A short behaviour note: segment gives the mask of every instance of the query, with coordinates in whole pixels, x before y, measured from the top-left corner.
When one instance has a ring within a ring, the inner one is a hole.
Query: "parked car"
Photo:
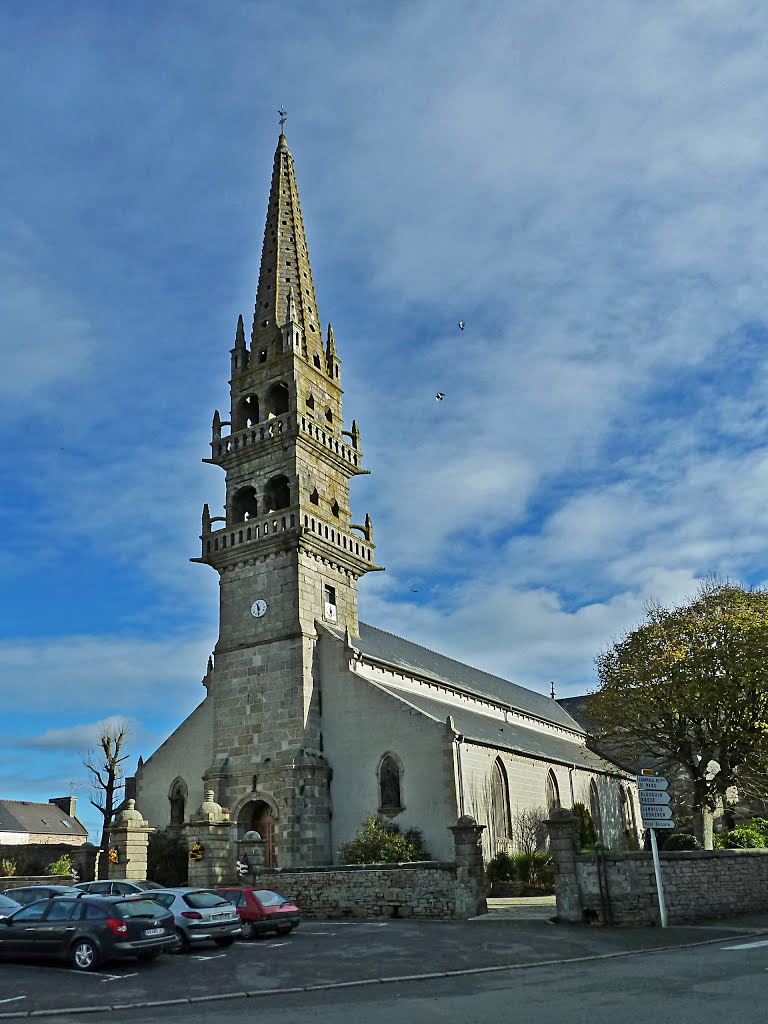
[[[0,895],[0,918],[6,917],[21,907],[20,903],[4,895]]]
[[[24,906],[43,899],[47,899],[57,896],[79,896],[81,891],[72,886],[58,885],[32,885],[15,888],[10,888],[3,890],[2,895],[6,896]]]
[[[163,887],[158,883],[146,880],[103,880],[99,881],[84,882],[76,884],[74,888],[93,895],[123,895],[139,893]]]
[[[240,920],[235,909],[221,894],[209,889],[189,887],[177,887],[151,891],[146,897],[166,908],[174,915],[179,952],[187,952],[193,943],[212,940],[219,946],[229,946],[242,932]]]
[[[142,897],[98,897],[78,893],[76,897],[55,897],[30,904],[0,920],[0,956],[12,955],[66,958],[77,971],[91,971],[101,963],[117,958],[134,957],[141,961],[153,960],[165,950],[172,950],[177,944],[173,915],[155,903]]]
[[[249,939],[258,934],[273,931],[279,934],[288,934],[300,924],[300,913],[297,905],[275,890],[257,888],[250,886],[222,887],[216,888],[236,909],[242,925],[242,938]]]

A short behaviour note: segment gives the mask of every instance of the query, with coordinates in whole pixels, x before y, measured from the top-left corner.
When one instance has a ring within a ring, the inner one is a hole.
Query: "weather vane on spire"
[[[278,108],[278,112],[280,116],[279,121],[281,131],[281,135],[283,132],[283,127],[287,118],[287,111],[281,108]]]

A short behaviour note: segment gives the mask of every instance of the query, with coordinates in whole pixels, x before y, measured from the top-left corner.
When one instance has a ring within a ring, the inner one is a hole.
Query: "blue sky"
[[[253,0],[103,3],[6,0],[0,11],[0,83],[4,96],[0,210],[0,505],[7,535],[0,552],[0,795],[38,800],[75,791],[87,823],[88,784],[80,760],[104,718],[120,716],[132,723],[131,753],[147,755],[202,698],[201,678],[216,636],[216,575],[187,560],[197,554],[201,506],[223,502],[222,474],[203,464],[213,409],[226,407],[229,356],[238,314],[251,321],[279,105],[290,112],[286,132],[295,158],[321,319],[332,321],[343,366],[346,420],[357,418],[370,475],[351,483],[356,522],[370,510],[383,572],[360,582],[363,619],[543,692],[580,693],[594,684],[594,655],[640,619],[646,601],[684,598],[711,571],[762,584],[768,563],[766,416],[768,44],[762,3],[551,0],[269,3]]]

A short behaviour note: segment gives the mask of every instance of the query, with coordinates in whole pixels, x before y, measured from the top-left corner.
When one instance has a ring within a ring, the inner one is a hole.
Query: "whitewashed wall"
[[[211,701],[205,700],[170,736],[143,765],[137,773],[136,807],[154,828],[163,828],[170,823],[170,808],[169,793],[171,785],[177,777],[183,779],[188,789],[185,818],[200,806],[204,799],[202,776],[211,764],[212,756],[212,716]]]
[[[376,813],[379,806],[377,769],[381,758],[387,752],[393,753],[402,764],[401,797],[405,809],[392,819],[403,829],[413,827],[421,829],[431,858],[438,860],[453,860],[453,840],[447,826],[455,824],[458,814],[451,735],[445,723],[435,721],[419,713],[350,672],[339,658],[341,644],[331,642],[321,644],[324,752],[334,773],[331,787],[332,809],[332,845],[335,859],[339,843],[352,839],[364,819]]]

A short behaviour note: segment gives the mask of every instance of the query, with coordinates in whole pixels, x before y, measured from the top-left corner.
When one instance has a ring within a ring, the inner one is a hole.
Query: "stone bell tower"
[[[204,681],[214,710],[213,761],[205,776],[220,804],[228,805],[241,833],[256,827],[267,843],[267,854],[279,867],[330,862],[330,771],[323,754],[321,694],[315,664],[318,620],[355,634],[358,626],[357,579],[376,567],[370,516],[362,526],[350,522],[349,478],[364,473],[357,422],[343,430],[340,365],[331,324],[323,341],[292,156],[282,132],[275,153],[250,345],[240,316],[231,353],[230,410],[228,420],[214,412],[210,462],[225,471],[226,499],[222,516],[203,509],[201,562],[212,566],[220,575],[220,624],[218,641]]]

